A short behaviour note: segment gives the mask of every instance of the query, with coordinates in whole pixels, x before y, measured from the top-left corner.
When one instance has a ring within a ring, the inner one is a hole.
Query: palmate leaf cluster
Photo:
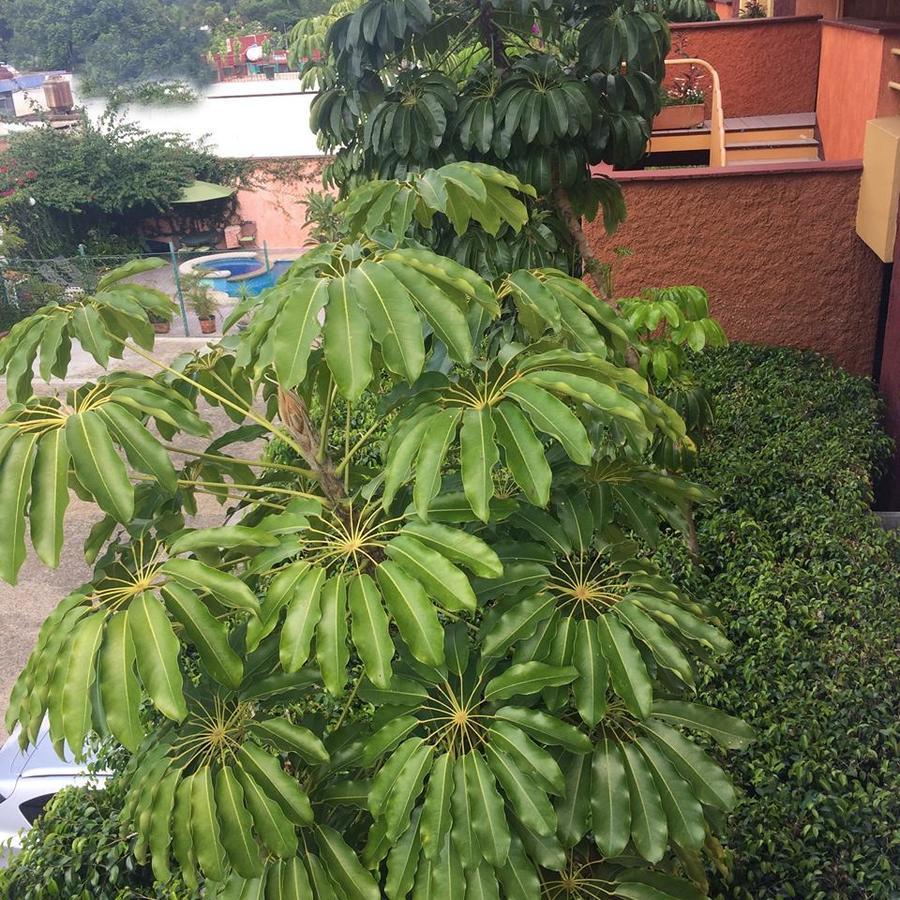
[[[576,897],[696,897],[706,856],[722,855],[713,832],[737,797],[707,740],[733,750],[752,737],[744,724],[692,699],[695,663],[728,648],[715,610],[680,591],[646,554],[664,528],[687,529],[689,504],[709,499],[701,488],[650,462],[661,446],[689,455],[695,447],[682,419],[626,360],[647,353],[631,322],[561,270],[522,268],[491,281],[407,236],[409,216],[490,221],[487,197],[504,227],[521,230],[528,186],[490,167],[457,163],[410,181],[379,183],[347,198],[351,235],[302,256],[275,286],[237,309],[247,327],[148,376],[114,371],[64,397],[31,398],[25,373],[9,380],[15,401],[0,422],[0,503],[14,526],[0,535],[4,578],[13,581],[26,553],[26,522],[35,551],[49,566],[58,563],[69,489],[96,504],[102,516],[85,545],[94,575],[51,613],[12,695],[6,722],[27,745],[47,717],[53,742],[81,752],[89,733],[110,734],[132,752],[122,834],[162,881],[176,868],[186,882],[227,898]],[[65,374],[68,341],[78,338],[101,363],[127,349],[155,362],[149,316],[163,313],[156,293],[120,283],[131,270],[119,270],[92,296],[42,310],[0,347],[7,376],[46,356],[51,376]],[[353,444],[350,439],[353,405],[383,386],[378,420]],[[235,457],[231,444],[277,440],[295,451],[290,462]],[[234,425],[198,451],[209,403],[225,411]],[[203,493],[223,502],[222,523],[198,529],[190,522]],[[382,434],[384,466],[356,465],[356,457],[374,433]]]
[[[329,15],[303,21],[294,28],[293,51],[305,83],[320,88],[311,108],[311,125],[323,150],[333,155],[324,180],[341,193],[372,178],[404,179],[455,160],[497,165],[536,188],[540,200],[528,202],[549,214],[550,221],[529,223],[521,236],[509,229],[488,230],[495,240],[485,243],[481,229],[471,229],[465,241],[453,237],[441,221],[423,242],[492,277],[510,268],[505,257],[517,252],[529,268],[549,264],[570,269],[573,244],[568,207],[592,219],[600,209],[610,231],[625,217],[621,194],[615,183],[591,169],[601,163],[628,169],[643,156],[659,106],[665,58],[670,46],[670,34],[659,5],[635,0],[604,0],[594,3],[550,3],[539,0],[493,0],[489,3],[406,0],[369,0],[336,5]]]

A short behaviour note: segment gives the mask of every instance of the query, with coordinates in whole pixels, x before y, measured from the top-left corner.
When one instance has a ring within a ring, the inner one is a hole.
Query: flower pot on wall
[[[215,332],[216,328],[216,324],[214,315],[209,317],[198,317],[202,334],[211,334]]]
[[[153,321],[153,329],[156,334],[168,334],[170,330],[170,322],[166,321]]]
[[[705,104],[688,104],[686,105],[673,105],[663,107],[660,112],[653,120],[653,131],[688,129],[701,126],[705,120]]]

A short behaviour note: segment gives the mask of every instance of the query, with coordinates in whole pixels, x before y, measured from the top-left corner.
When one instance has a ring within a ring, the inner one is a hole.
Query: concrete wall
[[[819,56],[819,26],[817,17],[792,17],[749,20],[731,19],[718,22],[677,24],[672,26],[673,57],[682,53],[708,61],[718,72],[722,88],[725,117],[772,115],[815,111]]]
[[[900,46],[900,26],[877,27],[842,21],[821,23],[821,57],[818,82],[818,120],[825,156],[829,161],[862,158],[866,123],[871,118],[900,114],[900,93],[889,88],[888,81],[900,81],[900,57],[891,55],[891,48]]]
[[[598,222],[588,224],[589,238],[602,259],[613,260],[613,248],[626,246],[632,255],[613,261],[616,295],[631,296],[645,287],[695,283],[709,290],[713,314],[719,318],[730,338],[818,350],[854,373],[872,374],[883,265],[854,232],[860,171],[858,164],[801,163],[791,167],[732,167],[716,174],[707,169],[663,170],[617,174],[623,186],[628,213],[627,223],[610,239]]]
[[[301,248],[310,230],[304,224],[306,206],[305,199],[310,190],[322,191],[321,173],[327,161],[324,157],[261,162],[246,180],[247,185],[238,189],[238,211],[242,220],[255,222],[257,242],[261,247],[264,240],[271,248]]]

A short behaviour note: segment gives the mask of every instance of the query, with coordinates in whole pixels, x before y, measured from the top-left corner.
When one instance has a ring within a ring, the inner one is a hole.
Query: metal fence
[[[217,301],[216,316],[219,322],[244,295],[257,293],[272,284],[290,263],[304,252],[304,247],[269,248],[264,242],[261,247],[230,250],[174,248],[171,244],[167,251],[108,255],[79,254],[40,259],[24,257],[0,261],[0,331],[7,331],[14,322],[52,301],[60,301],[74,290],[93,293],[100,278],[113,268],[136,259],[159,258],[167,264],[135,276],[134,280],[162,291],[178,302],[181,322],[172,322],[172,336],[198,336],[201,332],[198,318],[192,307],[191,274],[199,277]]]

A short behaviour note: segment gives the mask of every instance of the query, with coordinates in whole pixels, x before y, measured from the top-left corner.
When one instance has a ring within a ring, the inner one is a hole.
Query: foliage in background
[[[198,80],[208,77],[208,69],[203,59],[207,38],[197,22],[185,14],[179,5],[157,0],[9,0],[0,12],[10,36],[6,44],[9,61],[21,68],[65,69],[82,75],[86,89],[105,92],[125,83],[152,79],[185,77]]]
[[[761,0],[746,0],[745,4],[739,13],[739,18],[750,19],[766,18],[767,14],[766,9]]]
[[[130,104],[155,105],[167,106],[172,105],[187,105],[196,102],[200,96],[193,87],[185,82],[168,80],[143,82],[113,88],[107,94],[107,110],[116,111]]]
[[[900,674],[896,640],[900,625],[900,548],[896,532],[884,532],[872,512],[872,479],[888,458],[891,443],[880,428],[881,407],[871,383],[840,371],[815,354],[738,345],[691,361],[696,377],[715,398],[716,424],[706,437],[694,476],[719,494],[720,502],[703,508],[697,521],[704,568],[686,567],[680,583],[720,608],[735,648],[722,666],[702,673],[699,696],[749,721],[759,740],[735,761],[736,779],[746,798],[731,819],[727,840],[733,852],[734,878],[714,877],[712,893],[736,900],[790,897],[888,900],[900,894],[897,865],[900,786],[896,764],[899,734],[896,703]],[[670,541],[666,558],[670,565],[686,564],[682,548]]]
[[[27,244],[21,255],[37,258],[74,254],[79,243],[95,245],[113,236],[118,240],[135,238],[143,219],[165,212],[187,184],[197,178],[217,182],[232,180],[244,168],[238,163],[220,160],[202,146],[179,135],[149,133],[113,114],[94,124],[85,116],[76,130],[58,130],[48,126],[25,130],[10,136],[8,148],[0,153],[0,176],[23,184],[4,206],[4,215],[14,224]]]

